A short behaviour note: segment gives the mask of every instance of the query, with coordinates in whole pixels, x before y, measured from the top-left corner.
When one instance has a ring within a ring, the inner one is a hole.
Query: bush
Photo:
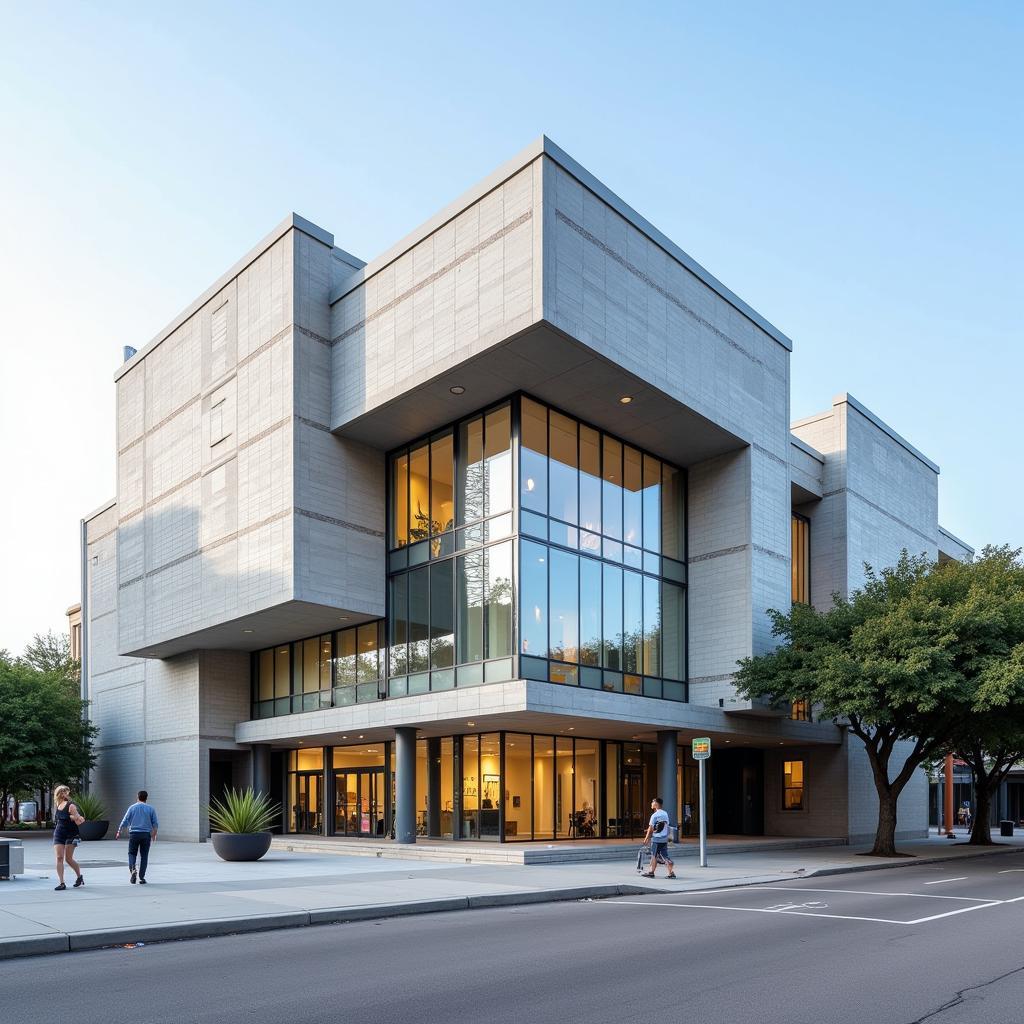
[[[107,814],[105,806],[99,798],[91,794],[74,795],[71,802],[75,804],[80,814],[86,819],[92,821],[100,821],[107,820]]]
[[[238,834],[250,834],[269,830],[277,821],[280,811],[280,805],[272,803],[267,795],[262,793],[258,794],[250,787],[244,791],[228,790],[222,801],[215,800],[207,809],[211,827],[215,831]]]

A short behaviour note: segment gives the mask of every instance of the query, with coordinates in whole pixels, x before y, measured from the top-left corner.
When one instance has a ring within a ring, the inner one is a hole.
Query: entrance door
[[[638,766],[633,767],[625,766],[623,772],[622,810],[623,826],[623,835],[630,837],[642,836],[646,828],[646,821],[643,788],[643,769]]]
[[[383,767],[342,769],[335,772],[335,834],[346,836],[371,836],[379,838],[385,838],[385,796]]]
[[[322,812],[322,772],[301,772],[293,774],[293,811],[291,832],[296,833],[317,833],[321,832]]]

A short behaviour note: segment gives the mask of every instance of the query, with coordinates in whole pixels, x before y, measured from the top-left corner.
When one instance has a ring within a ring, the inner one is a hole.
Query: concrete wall
[[[351,278],[355,285],[332,306],[331,330],[334,377],[331,424],[334,429],[437,376],[540,319],[540,294],[536,276],[539,266],[540,210],[540,163],[536,160],[501,181],[499,175],[485,195],[461,209],[457,203],[433,220],[425,233],[419,232],[415,243],[401,243]]]
[[[769,835],[804,837],[847,837],[849,829],[849,808],[847,777],[848,754],[845,744],[841,746],[810,746],[799,748],[786,747],[766,750],[764,759],[765,781],[765,832]],[[783,761],[803,759],[805,767],[805,784],[804,807],[798,811],[783,809]]]
[[[586,183],[552,158],[544,158],[544,316],[549,322],[715,423],[750,442],[745,452],[690,469],[690,526],[689,641],[691,700],[698,702],[726,700],[734,707],[750,706],[737,701],[729,684],[738,658],[773,647],[766,609],[785,606],[789,599],[789,349],[692,270],[668,248],[596,190],[604,188],[588,178]]]

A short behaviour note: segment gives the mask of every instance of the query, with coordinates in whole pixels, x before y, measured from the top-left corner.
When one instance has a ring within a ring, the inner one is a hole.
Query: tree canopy
[[[84,719],[85,705],[65,674],[59,670],[39,671],[24,659],[12,659],[7,655],[0,660],[0,822],[6,813],[7,796],[25,790],[48,789],[58,782],[65,782],[74,787],[96,762],[91,746],[98,730]]]
[[[923,762],[940,755],[971,733],[985,748],[990,742],[984,731],[1002,719],[998,711],[1020,699],[1024,608],[1024,574],[1019,551],[1003,548],[986,548],[975,562],[937,564],[924,557],[903,554],[895,566],[877,572],[867,565],[865,585],[846,600],[836,597],[824,612],[799,603],[786,612],[770,611],[779,646],[773,652],[741,662],[736,684],[743,695],[779,701],[807,700],[818,709],[818,717],[836,719],[865,745],[879,799],[879,819],[873,854],[894,855],[897,798]]]

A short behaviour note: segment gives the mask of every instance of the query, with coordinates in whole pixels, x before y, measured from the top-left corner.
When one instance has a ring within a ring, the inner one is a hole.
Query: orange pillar
[[[953,830],[954,826],[954,792],[953,769],[953,754],[947,754],[945,761],[945,811],[944,815],[947,838],[955,838]]]

